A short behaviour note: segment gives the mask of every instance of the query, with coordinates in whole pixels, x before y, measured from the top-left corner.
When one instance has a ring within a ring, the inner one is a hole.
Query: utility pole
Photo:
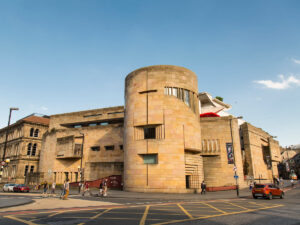
[[[80,133],[82,136],[81,152],[80,165],[80,184],[82,185],[79,185],[79,194],[80,192],[81,187],[83,184],[83,170],[82,166],[83,160],[83,153],[84,143],[85,137],[84,133]]]

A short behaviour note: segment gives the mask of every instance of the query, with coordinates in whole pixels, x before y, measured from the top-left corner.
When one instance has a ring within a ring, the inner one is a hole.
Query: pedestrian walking
[[[103,186],[103,197],[106,197],[107,195],[107,179],[104,179]]]
[[[65,193],[63,197],[63,200],[67,200],[67,198],[69,194],[69,181],[68,178],[65,182],[64,189],[65,189]]]
[[[47,197],[48,187],[49,187],[47,181],[44,181],[43,188],[43,197]]]
[[[92,195],[92,194],[89,187],[89,183],[86,181],[85,180],[84,186],[84,190],[82,194],[82,196],[85,196],[85,193],[88,192],[91,197]]]
[[[65,189],[66,185],[66,181],[64,181],[64,183],[62,187],[62,191],[60,195],[60,199],[63,199],[64,195],[65,197],[66,190]]]
[[[204,179],[201,184],[201,195],[204,194],[206,194],[206,185],[204,181]]]
[[[103,183],[101,180],[99,188],[99,196],[101,196],[102,198],[103,194]]]
[[[56,184],[55,181],[54,181],[51,186],[51,194],[54,195],[55,193]]]
[[[252,191],[253,187],[254,183],[253,185],[253,181],[250,181],[249,190]]]
[[[294,187],[294,180],[292,179],[290,180],[292,188]]]

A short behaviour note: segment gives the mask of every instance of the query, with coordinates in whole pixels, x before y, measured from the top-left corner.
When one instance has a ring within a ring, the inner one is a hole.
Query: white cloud
[[[262,80],[254,81],[254,82],[262,85],[267,88],[274,89],[283,90],[292,87],[292,85],[300,86],[300,79],[297,79],[295,76],[291,75],[288,77],[286,79],[284,75],[280,75],[278,76],[280,81],[275,82],[271,80]]]
[[[48,108],[44,106],[43,107],[42,105],[41,110],[46,111],[48,110]]]
[[[300,60],[299,60],[292,58],[291,60],[296,64],[300,64]]]

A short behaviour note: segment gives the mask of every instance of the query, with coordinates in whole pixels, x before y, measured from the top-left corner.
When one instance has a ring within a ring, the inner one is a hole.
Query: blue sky
[[[299,27],[300,15],[300,1],[279,1],[273,0],[246,1],[156,0],[96,0],[80,0],[8,1],[0,0],[0,127],[6,126],[7,122],[9,107],[15,106],[20,108],[12,117],[13,122],[29,114],[36,112],[50,115],[60,113],[120,105],[124,105],[124,79],[129,72],[144,66],[160,64],[180,65],[190,69],[198,75],[199,91],[206,91],[215,96],[222,96],[225,102],[233,106],[232,113],[237,116],[242,115],[245,120],[275,135],[283,146],[300,143],[299,125],[300,121],[300,31]]]

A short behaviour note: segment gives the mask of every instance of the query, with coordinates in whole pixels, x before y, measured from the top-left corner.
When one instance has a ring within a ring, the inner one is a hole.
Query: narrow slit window
[[[39,129],[36,129],[34,132],[34,137],[38,137],[39,135]]]
[[[31,155],[34,156],[36,155],[37,144],[35,144],[37,143],[33,144]]]
[[[105,146],[105,150],[107,151],[112,150],[114,150],[114,145],[108,145],[110,146]]]
[[[31,128],[30,131],[30,137],[33,137],[34,133],[34,128]]]
[[[27,155],[30,156],[32,147],[32,143],[29,143],[27,149]]]

